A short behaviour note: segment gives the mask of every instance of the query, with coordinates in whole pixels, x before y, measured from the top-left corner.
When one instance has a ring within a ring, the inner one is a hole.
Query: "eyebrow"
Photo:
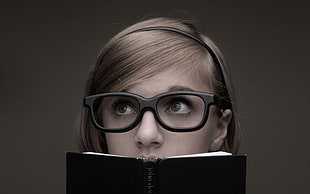
[[[177,86],[173,86],[168,89],[167,92],[178,91],[196,91],[193,89],[188,87],[176,85]],[[130,92],[126,89],[122,90],[120,91],[122,92]]]
[[[183,86],[173,86],[169,88],[168,91],[196,91],[191,88]]]

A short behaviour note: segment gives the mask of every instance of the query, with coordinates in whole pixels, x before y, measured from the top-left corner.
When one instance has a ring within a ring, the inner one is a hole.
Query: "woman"
[[[190,22],[168,18],[155,18],[132,25],[115,36],[104,46],[96,63],[91,69],[86,85],[84,107],[82,108],[80,122],[77,131],[79,147],[81,151],[93,151],[133,157],[151,158],[216,151],[220,150],[237,153],[240,136],[239,124],[232,84],[223,61],[223,57],[213,42],[204,35],[198,32]]]

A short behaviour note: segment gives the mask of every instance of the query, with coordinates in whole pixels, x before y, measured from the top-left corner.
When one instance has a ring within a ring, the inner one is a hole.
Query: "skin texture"
[[[171,132],[161,127],[157,122],[152,112],[148,111],[144,113],[143,118],[139,125],[130,131],[123,133],[106,133],[106,137],[109,153],[119,155],[134,157],[153,158],[158,157],[162,158],[172,156],[207,152],[212,151],[216,151],[220,149],[227,134],[227,128],[233,113],[229,109],[222,111],[222,116],[218,116],[215,105],[210,107],[208,120],[202,129],[192,132],[181,133]],[[167,71],[160,72],[154,76],[127,89],[126,91],[140,95],[147,98],[155,96],[161,93],[173,90],[189,90],[213,93],[212,92],[205,82],[203,83],[190,73],[174,68],[172,68]]]

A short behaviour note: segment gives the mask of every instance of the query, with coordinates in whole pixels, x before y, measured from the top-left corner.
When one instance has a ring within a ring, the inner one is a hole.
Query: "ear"
[[[231,120],[232,116],[232,111],[229,109],[225,109],[227,110],[220,110],[222,111],[222,115],[218,117],[217,122],[217,127],[215,135],[212,142],[211,143],[210,147],[210,151],[218,151],[222,146],[227,135],[228,126]]]

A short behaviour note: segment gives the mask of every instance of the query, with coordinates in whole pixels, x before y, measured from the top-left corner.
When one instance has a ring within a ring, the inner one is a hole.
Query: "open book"
[[[245,194],[246,170],[246,155],[234,155],[224,152],[217,152],[160,158],[149,159],[143,158],[135,158],[98,153],[91,152],[81,153],[77,153],[67,152],[67,194],[126,194],[162,194],[164,193],[171,194],[175,193],[180,194],[184,193],[189,194],[203,193],[212,194]]]

